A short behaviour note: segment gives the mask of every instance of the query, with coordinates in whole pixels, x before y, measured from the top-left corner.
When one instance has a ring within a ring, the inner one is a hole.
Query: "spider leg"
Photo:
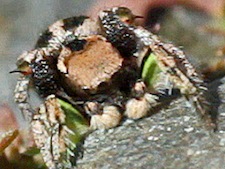
[[[48,27],[48,29],[43,32],[40,36],[36,43],[35,48],[40,48],[47,47],[58,48],[59,45],[65,40],[65,36],[67,31],[72,32],[76,30],[80,25],[82,25],[85,20],[89,18],[85,16],[74,16],[76,17],[72,17],[60,20],[57,21]]]
[[[29,92],[28,92],[30,80],[30,75],[32,72],[31,68],[29,66],[33,59],[34,60],[36,56],[37,50],[33,50],[29,52],[26,51],[21,54],[18,58],[17,63],[18,70],[14,71],[15,72],[20,72],[21,74],[17,81],[17,83],[14,92],[14,99],[22,113],[25,119],[29,122],[31,122],[34,111],[31,106],[29,102]]]
[[[46,98],[45,102],[41,105],[39,109],[34,115],[31,124],[31,129],[32,129],[35,142],[41,153],[44,161],[48,168],[51,169],[72,168],[72,165],[70,161],[70,156],[75,156],[73,152],[76,146],[70,139],[70,135],[76,134],[66,126],[65,121],[66,116],[65,116],[64,112],[61,108],[59,103],[55,95],[51,95]]]
[[[29,96],[28,92],[29,82],[29,77],[25,76],[26,75],[22,75],[18,78],[16,87],[14,93],[14,97],[15,101],[18,105],[19,109],[20,109],[24,117],[27,121],[31,122],[34,111],[31,107],[30,103],[29,102]]]
[[[143,81],[142,80],[138,80],[134,85],[132,89],[131,94],[132,98],[127,101],[125,107],[125,111],[124,113],[128,118],[137,119],[141,118],[147,115],[151,109],[159,104],[160,98],[158,94],[152,94],[148,92],[147,93],[147,88]]]
[[[156,57],[158,62],[157,62],[162,71],[168,76],[170,81],[174,84],[174,86],[180,89],[181,94],[185,96],[189,100],[193,103],[194,106],[197,110],[202,118],[206,121],[208,126],[214,128],[215,126],[212,121],[209,111],[209,104],[206,99],[205,93],[209,90],[205,86],[204,82],[191,64],[187,59],[183,51],[171,44],[167,43],[162,43],[158,36],[154,35],[146,30],[139,28],[134,31],[142,43],[143,42],[145,47],[149,47]]]
[[[112,105],[101,105],[100,103],[92,101],[89,101],[85,103],[84,108],[86,113],[91,116],[90,124],[90,128],[94,130],[97,129],[105,129],[112,128],[116,126],[120,123],[121,119],[122,118],[121,113],[118,108],[118,107],[111,104]]]

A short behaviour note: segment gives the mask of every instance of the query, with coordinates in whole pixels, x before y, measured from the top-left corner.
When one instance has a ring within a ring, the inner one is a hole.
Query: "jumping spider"
[[[141,70],[143,66],[143,61],[152,53],[156,56],[157,63],[161,70],[168,78],[175,88],[179,89],[181,94],[191,101],[202,117],[206,120],[209,125],[212,125],[207,108],[208,105],[204,96],[207,90],[202,80],[181,50],[170,43],[164,43],[155,35],[140,26],[135,25],[135,20],[140,17],[135,15],[128,8],[122,7],[115,7],[108,10],[104,10],[100,12],[97,19],[91,19],[85,16],[73,17],[57,21],[52,25],[40,36],[34,49],[19,56],[17,64],[21,76],[17,83],[15,91],[15,99],[24,115],[30,122],[36,144],[40,149],[44,160],[48,168],[61,168],[65,167],[65,162],[70,167],[69,157],[73,156],[73,152],[68,150],[75,146],[68,139],[68,135],[75,132],[71,130],[66,126],[65,119],[65,115],[56,98],[60,98],[65,100],[75,106],[82,114],[88,118],[91,129],[104,129],[118,126],[123,115],[133,119],[141,118],[147,115],[150,109],[157,105],[160,100],[163,90],[150,90],[141,76]],[[43,105],[41,105],[38,111],[34,111],[31,107],[28,100],[28,86],[30,81],[32,81],[40,95],[46,99]]]

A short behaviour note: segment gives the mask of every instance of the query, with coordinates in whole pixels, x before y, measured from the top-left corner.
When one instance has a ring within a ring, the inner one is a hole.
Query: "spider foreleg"
[[[30,104],[29,101],[28,86],[29,88],[29,77],[25,76],[26,75],[22,75],[18,78],[16,87],[14,93],[14,97],[15,101],[18,105],[19,109],[20,109],[25,119],[29,122],[31,122],[34,110],[32,109]]]
[[[66,117],[55,95],[51,95],[46,98],[45,103],[41,105],[38,111],[34,114],[33,119],[31,123],[31,128],[33,132],[34,139],[37,146],[39,148],[45,162],[48,168],[51,169],[71,168],[72,166],[70,159],[71,156],[75,156],[73,151],[77,146],[70,140],[70,136],[76,134],[66,126]]]

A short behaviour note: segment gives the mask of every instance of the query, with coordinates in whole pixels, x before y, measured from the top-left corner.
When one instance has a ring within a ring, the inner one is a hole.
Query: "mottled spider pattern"
[[[74,154],[72,151],[75,146],[68,138],[68,135],[74,133],[65,124],[65,115],[56,98],[64,99],[73,105],[89,119],[90,129],[104,129],[118,126],[123,116],[134,119],[142,118],[147,115],[150,110],[160,102],[163,89],[151,91],[145,83],[141,76],[142,63],[152,52],[156,57],[158,66],[167,77],[174,87],[180,89],[180,93],[190,100],[201,116],[206,120],[208,125],[213,125],[209,116],[208,107],[205,97],[207,90],[201,78],[187,59],[183,52],[172,44],[162,42],[159,37],[153,34],[142,27],[135,25],[135,20],[140,16],[135,16],[128,8],[122,7],[115,7],[108,10],[101,11],[97,19],[91,19],[85,16],[74,17],[57,21],[46,30],[40,37],[34,49],[24,53],[17,59],[18,70],[21,74],[15,90],[15,99],[24,115],[30,122],[36,144],[40,149],[44,160],[48,168],[71,168],[70,159]],[[28,87],[30,81],[32,81],[39,94],[46,100],[40,107],[38,111],[32,109],[29,102]]]

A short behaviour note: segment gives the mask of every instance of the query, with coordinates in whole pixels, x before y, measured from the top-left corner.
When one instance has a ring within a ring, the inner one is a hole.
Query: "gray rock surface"
[[[171,102],[169,106],[164,108],[157,113],[152,115],[151,116],[137,121],[127,120],[119,127],[105,131],[99,130],[92,133],[85,139],[84,148],[84,154],[82,159],[78,160],[78,168],[87,169],[95,168],[108,169],[125,168],[127,169],[134,168],[163,169],[161,168],[172,169],[225,169],[225,104],[223,103],[218,104],[218,101],[224,102],[225,97],[224,93],[225,85],[225,78],[215,82],[210,86],[211,90],[211,103],[219,110],[217,119],[218,126],[218,130],[215,132],[207,130],[195,111],[184,98],[179,98]],[[216,94],[218,90],[219,96],[219,100]]]

